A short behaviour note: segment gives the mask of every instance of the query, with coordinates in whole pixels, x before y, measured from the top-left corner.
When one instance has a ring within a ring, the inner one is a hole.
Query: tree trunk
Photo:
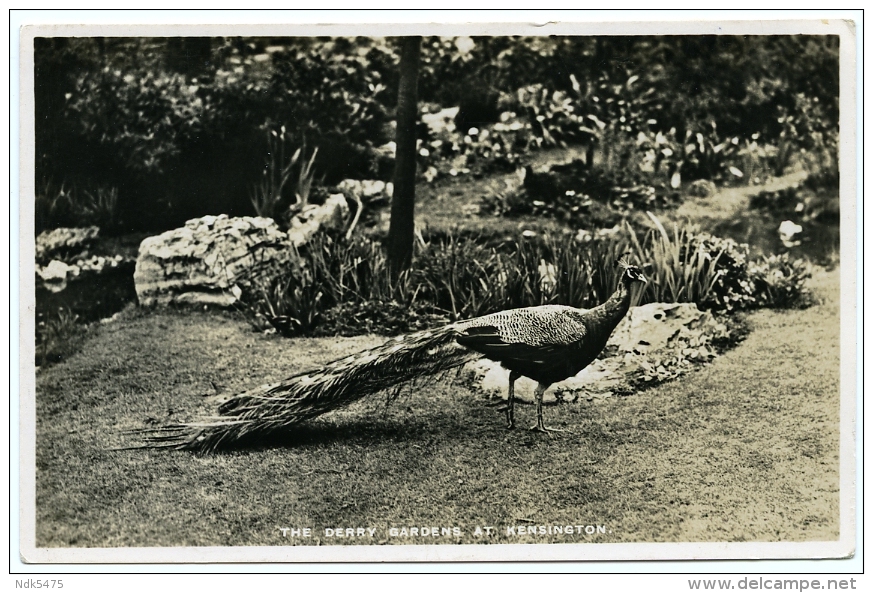
[[[412,259],[414,235],[414,217],[416,154],[417,90],[421,37],[411,36],[402,39],[399,73],[394,184],[388,240],[388,259],[394,278],[411,264]]]

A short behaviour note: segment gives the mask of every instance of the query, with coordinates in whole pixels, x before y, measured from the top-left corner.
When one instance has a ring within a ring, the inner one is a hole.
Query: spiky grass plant
[[[74,201],[75,213],[82,222],[96,225],[104,230],[112,231],[117,229],[120,224],[118,204],[118,191],[116,187],[108,188],[100,187],[94,192],[86,191],[82,192],[82,198]]]
[[[382,245],[372,239],[319,236],[304,249],[297,263],[253,293],[254,308],[285,334],[312,333],[326,312],[335,309],[351,319],[344,325],[336,314],[327,315],[342,332],[378,331],[381,326],[391,330],[475,317],[507,309],[552,304],[591,308],[605,301],[616,288],[615,262],[624,255],[644,268],[649,281],[640,302],[696,303],[700,308],[726,310],[797,301],[792,296],[808,276],[784,265],[767,267],[773,274],[757,274],[772,281],[754,283],[742,245],[696,232],[695,228],[674,226],[669,232],[657,217],[650,215],[653,227],[642,236],[628,224],[619,232],[582,242],[570,234],[551,234],[523,237],[508,246],[485,246],[472,237],[445,236],[427,242],[419,236],[412,268],[392,279]]]
[[[282,211],[288,207],[300,207],[307,204],[314,180],[314,163],[319,149],[315,148],[308,161],[305,156],[306,148],[305,142],[289,155],[292,139],[283,125],[277,130],[268,129],[266,134],[268,149],[268,155],[260,179],[250,190],[250,200],[258,216],[277,219],[281,217]],[[285,187],[295,175],[294,202],[290,203],[285,197]]]
[[[625,228],[628,239],[628,246],[639,262],[645,267],[649,281],[643,296],[643,302],[694,303],[702,303],[710,297],[720,276],[718,265],[721,253],[712,253],[702,248],[695,230],[691,227],[681,227],[675,224],[671,234],[654,214],[647,213],[656,227],[647,232],[643,240],[640,240],[635,230],[625,222]]]

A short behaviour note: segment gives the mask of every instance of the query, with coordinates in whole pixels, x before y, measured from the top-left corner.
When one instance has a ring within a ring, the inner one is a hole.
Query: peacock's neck
[[[609,334],[615,328],[628,311],[630,306],[630,290],[628,284],[621,280],[616,290],[606,302],[592,310],[593,316],[601,323],[605,326]]]

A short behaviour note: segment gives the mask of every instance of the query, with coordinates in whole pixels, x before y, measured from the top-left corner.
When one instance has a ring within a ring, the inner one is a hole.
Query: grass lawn
[[[502,417],[482,396],[448,380],[417,388],[387,406],[379,396],[312,422],[280,441],[205,457],[186,452],[111,450],[122,443],[118,430],[158,422],[188,419],[211,410],[209,394],[242,390],[380,342],[378,337],[290,340],[254,333],[241,319],[218,313],[127,310],[118,321],[101,326],[88,337],[80,353],[40,371],[36,380],[36,547],[207,546],[366,543],[412,544],[433,543],[794,541],[835,540],[839,535],[839,270],[818,273],[812,285],[822,303],[804,311],[759,311],[748,317],[753,330],[746,341],[705,368],[679,380],[634,395],[546,408],[546,422],[569,431],[549,437],[521,429],[505,431]],[[603,525],[606,533],[508,536],[507,525]],[[460,534],[431,537],[390,537],[389,527],[460,527]],[[325,528],[377,528],[373,538],[325,538]],[[282,538],[282,528],[312,527],[311,539]],[[533,424],[534,408],[524,405],[516,412],[519,426]],[[474,537],[475,526],[494,526],[493,537]]]

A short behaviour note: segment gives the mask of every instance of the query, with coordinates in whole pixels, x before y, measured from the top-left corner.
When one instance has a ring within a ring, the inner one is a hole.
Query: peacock
[[[506,310],[450,324],[439,329],[421,331],[389,339],[381,345],[328,363],[320,368],[299,373],[279,382],[258,387],[231,397],[219,405],[218,416],[201,421],[133,431],[146,434],[143,447],[181,449],[210,452],[244,438],[257,437],[280,431],[351,403],[364,397],[391,389],[422,377],[437,375],[483,357],[496,361],[510,371],[507,401],[503,405],[508,429],[514,427],[514,384],[522,375],[535,381],[536,424],[530,429],[549,434],[552,429],[546,427],[543,418],[543,393],[553,384],[575,375],[595,360],[605,346],[611,334],[630,308],[633,289],[646,281],[641,269],[622,260],[615,264],[621,268],[621,276],[616,290],[606,302],[589,310],[560,305],[547,305]]]

